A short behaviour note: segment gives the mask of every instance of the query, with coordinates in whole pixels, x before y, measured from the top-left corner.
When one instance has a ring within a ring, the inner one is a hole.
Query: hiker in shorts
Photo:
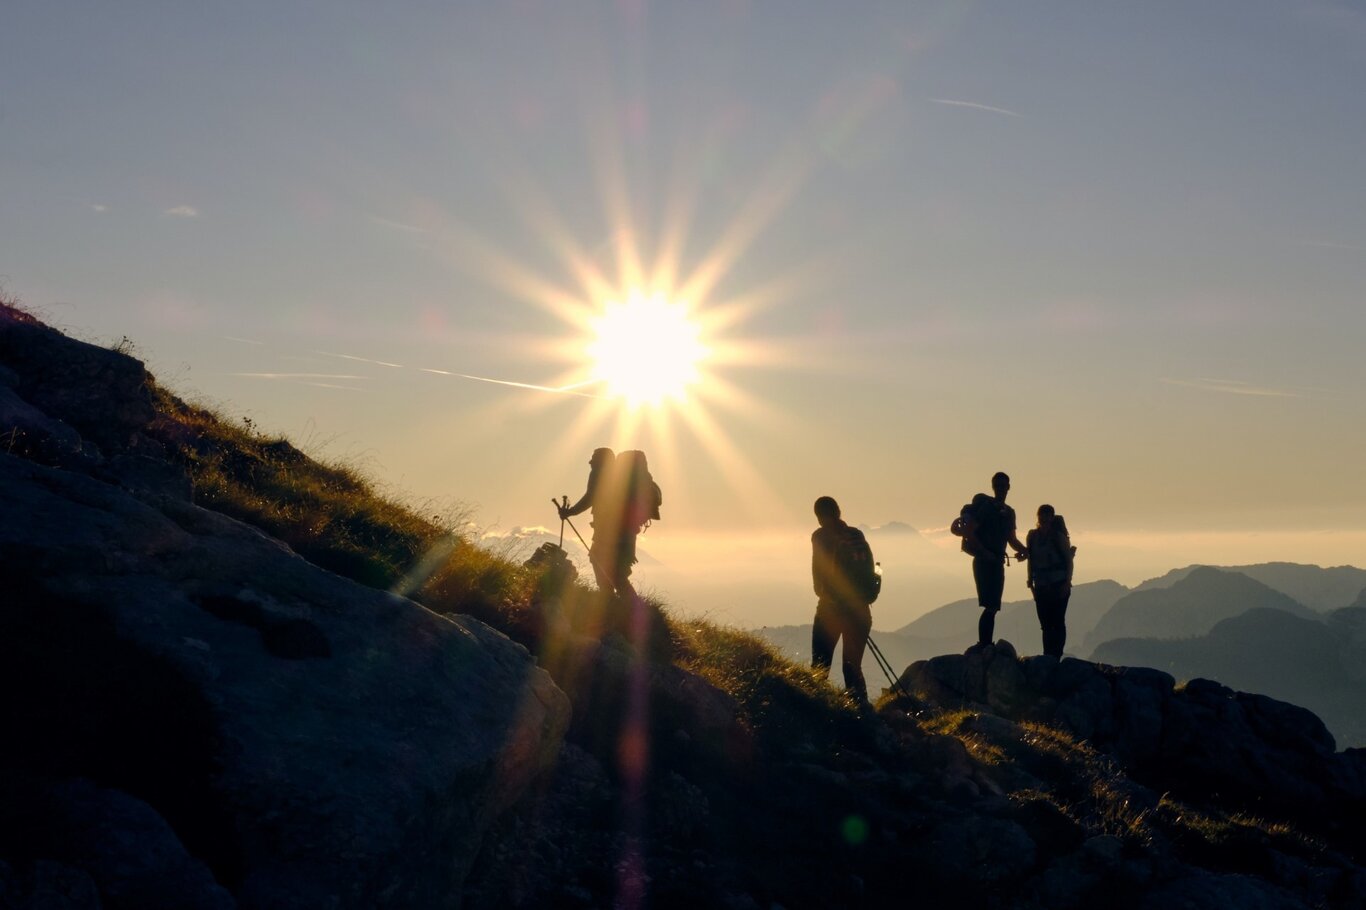
[[[839,638],[843,635],[842,668],[846,691],[860,703],[867,703],[867,688],[861,665],[871,628],[871,614],[869,606],[855,591],[846,571],[841,568],[839,554],[846,545],[867,547],[863,533],[842,520],[840,508],[832,497],[822,496],[815,501],[814,510],[820,526],[811,534],[813,587],[818,599],[812,633],[812,666],[825,674],[831,669],[834,650]]]
[[[1028,581],[1035,603],[1042,634],[1043,654],[1062,658],[1066,640],[1065,615],[1072,587],[1075,548],[1071,544],[1065,521],[1061,515],[1057,515],[1052,505],[1044,504],[1037,510],[1037,526],[1029,531],[1026,538]]]
[[[979,649],[992,645],[996,615],[1000,611],[1004,586],[1007,544],[1014,551],[1016,559],[1026,559],[1026,548],[1017,536],[1015,511],[1005,503],[1011,481],[1005,472],[997,472],[992,478],[993,495],[979,494],[973,498],[964,530],[964,549],[973,556],[973,576],[982,612],[978,627],[978,641],[974,648]]]
[[[589,556],[599,590],[609,594],[634,597],[635,592],[629,581],[635,557],[636,532],[625,527],[626,492],[616,465],[616,455],[611,448],[594,449],[589,463],[590,471],[585,492],[576,504],[558,509],[562,521],[591,509],[593,534]]]

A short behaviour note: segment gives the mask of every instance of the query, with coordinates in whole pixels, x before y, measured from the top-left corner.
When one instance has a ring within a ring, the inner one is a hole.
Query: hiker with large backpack
[[[870,604],[876,599],[880,586],[880,576],[870,548],[863,533],[842,520],[839,506],[832,497],[822,496],[815,501],[814,510],[820,526],[811,534],[813,587],[818,599],[812,633],[812,666],[823,673],[830,671],[836,644],[843,636],[842,669],[846,691],[861,704],[867,704],[867,686],[862,670],[862,660],[871,629]]]
[[[1066,640],[1065,615],[1071,591],[1076,548],[1071,543],[1065,521],[1052,505],[1044,504],[1037,511],[1037,526],[1026,535],[1028,585],[1032,592],[1042,633],[1043,654],[1062,658]]]
[[[625,577],[619,577],[618,565],[620,561],[622,497],[616,488],[615,471],[616,454],[611,448],[600,447],[594,450],[590,459],[590,471],[585,492],[575,504],[559,506],[559,518],[566,520],[591,509],[592,543],[589,548],[589,558],[599,590],[611,594],[617,592],[618,580],[625,582]]]
[[[1017,538],[1015,511],[1004,503],[1010,487],[1010,477],[1003,472],[997,472],[992,478],[993,495],[977,494],[969,504],[965,505],[952,526],[952,532],[962,537],[962,550],[973,557],[973,576],[982,613],[979,619],[977,649],[990,646],[993,640],[995,618],[1001,607],[1005,576],[1007,545],[1012,549],[1018,561],[1027,557],[1025,545]]]
[[[632,450],[617,454],[607,447],[594,450],[590,465],[590,472],[586,492],[575,505],[559,507],[560,519],[567,519],[591,508],[593,535],[589,556],[599,590],[617,596],[634,598],[636,593],[629,580],[636,559],[636,537],[654,520],[658,520],[662,497],[658,486],[650,475],[644,452]]]

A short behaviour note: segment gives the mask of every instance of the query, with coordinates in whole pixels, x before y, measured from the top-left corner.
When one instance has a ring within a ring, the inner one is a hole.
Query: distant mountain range
[[[1205,634],[1221,621],[1252,609],[1267,608],[1311,618],[1318,615],[1291,597],[1240,572],[1204,567],[1195,567],[1169,587],[1152,587],[1136,590],[1118,599],[1085,636],[1085,650],[1091,650],[1103,642],[1119,638],[1180,638]]]
[[[1327,567],[1281,562],[1251,565],[1218,567],[1228,572],[1240,573],[1290,597],[1302,605],[1319,612],[1328,612],[1353,603],[1366,588],[1366,569],[1349,566]],[[1133,590],[1140,591],[1155,588],[1169,587],[1202,567],[1193,565],[1171,571],[1161,577],[1147,580]]]
[[[1187,566],[1129,588],[1109,580],[1076,585],[1067,613],[1068,653],[1111,664],[1163,668],[1181,680],[1206,677],[1301,704],[1318,713],[1344,746],[1366,746],[1366,570],[1348,566],[1326,568],[1290,562],[1233,567]],[[914,661],[963,650],[975,641],[979,609],[974,598],[946,604],[893,631],[875,631],[874,639],[897,673]],[[1032,600],[1007,602],[997,620],[995,638],[1011,641],[1024,655],[1040,651],[1040,633]],[[810,660],[810,624],[755,629],[781,651],[798,660]],[[874,688],[886,682],[871,653],[864,658],[864,674]]]
[[[1262,693],[1307,707],[1318,715],[1336,736],[1340,747],[1366,745],[1366,606],[1353,606],[1326,615],[1298,615],[1279,609],[1257,607],[1217,623],[1206,633],[1197,637],[1172,640],[1125,638],[1103,642],[1090,656],[1096,662],[1125,666],[1149,666],[1167,671],[1179,680],[1200,677],[1212,678],[1237,689]]]

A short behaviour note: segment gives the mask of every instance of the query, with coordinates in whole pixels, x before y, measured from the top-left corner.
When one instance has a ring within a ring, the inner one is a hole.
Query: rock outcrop
[[[1116,759],[1137,778],[1160,790],[1258,812],[1315,818],[1330,828],[1354,829],[1366,806],[1366,750],[1335,751],[1335,741],[1319,718],[1304,708],[1256,694],[1237,692],[1211,680],[1195,679],[1178,688],[1172,675],[1151,668],[1109,666],[1071,658],[1032,657],[1020,659],[1009,642],[1001,641],[989,648],[917,662],[906,669],[899,682],[906,690],[939,706],[972,708],[1017,721],[1034,721],[1057,727]]]
[[[524,648],[476,620],[437,616],[410,601],[324,572],[252,527],[189,503],[185,480],[142,432],[154,418],[141,365],[126,356],[69,340],[41,325],[0,317],[0,407],[12,455],[0,449],[0,564],[6,568],[0,611],[0,726],[6,746],[0,757],[0,902],[7,906],[356,908],[454,906],[490,827],[515,806],[553,762],[569,725],[569,701]]]

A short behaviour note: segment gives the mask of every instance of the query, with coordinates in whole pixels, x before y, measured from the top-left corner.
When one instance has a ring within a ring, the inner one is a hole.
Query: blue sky
[[[669,484],[674,529],[806,525],[813,497],[830,491],[858,518],[938,527],[999,468],[1013,473],[1023,510],[1044,499],[1067,505],[1073,527],[1128,531],[1362,530],[1366,297],[1366,4],[1342,2],[1002,3],[634,3],[457,4],[8,2],[0,12],[0,269],[7,290],[76,334],[109,341],[127,335],[170,384],[342,457],[360,458],[384,481],[423,499],[461,498],[499,526],[546,522],[543,493],[576,492],[588,450],[599,442],[646,447]],[[421,371],[426,369],[551,385],[580,330],[543,300],[545,287],[583,295],[564,250],[615,277],[632,250],[648,265],[675,247],[682,276],[728,252],[698,309],[748,303],[721,332],[742,351],[722,366],[704,425],[676,413],[628,431],[594,403]]]

